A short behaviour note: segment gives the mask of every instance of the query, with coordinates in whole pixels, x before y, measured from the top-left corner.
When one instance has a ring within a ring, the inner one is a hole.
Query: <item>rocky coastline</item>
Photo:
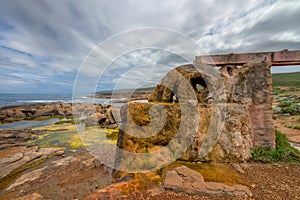
[[[68,103],[58,103],[44,104],[38,103],[40,104],[28,104],[12,106],[6,106],[0,108],[0,122],[1,124],[14,122],[24,120],[43,120],[51,118],[72,118],[77,116],[74,116],[74,110],[76,113],[76,115],[81,115],[85,116],[84,122],[88,125],[97,125],[104,126],[114,124],[116,123],[112,115],[112,110],[116,110],[119,108],[114,107],[114,108],[110,105],[93,104],[79,103],[74,104]]]
[[[94,98],[109,99],[113,103],[126,103],[131,101],[148,100],[149,97],[152,93],[154,89],[154,87],[149,87],[151,88],[145,88],[139,89],[133,90],[135,89],[118,90],[114,91],[106,91],[98,92],[93,96]]]
[[[5,124],[23,121],[42,120],[57,118],[57,123],[29,129],[5,130],[0,130],[0,199],[16,199],[20,200],[31,199],[151,199],[224,199],[230,198],[237,199],[275,199],[279,197],[300,198],[299,181],[300,172],[299,165],[289,165],[282,163],[269,164],[253,162],[232,164],[178,161],[156,172],[146,173],[126,174],[117,179],[112,176],[114,170],[104,165],[87,151],[78,136],[74,123],[80,123],[86,126],[86,132],[92,135],[91,141],[96,140],[92,134],[106,137],[105,144],[117,144],[118,124],[121,124],[120,109],[111,105],[89,104],[80,103],[76,104],[60,103],[52,103],[48,104],[35,104],[0,107],[0,124]],[[285,130],[291,126],[296,128],[297,115],[286,116],[281,114],[275,118],[276,129]],[[299,142],[297,130],[293,128],[293,133],[287,134],[290,141]],[[282,126],[282,120],[286,121],[284,117],[289,117],[289,124]],[[281,175],[277,176],[279,171]]]
[[[26,122],[41,120],[57,119],[56,123],[41,127],[22,129],[4,129],[0,130],[0,199],[9,199],[26,195],[33,188],[44,189],[37,185],[34,186],[30,184],[33,181],[42,181],[46,184],[51,184],[52,179],[63,182],[69,179],[70,183],[61,188],[54,186],[48,190],[50,199],[59,199],[69,197],[64,191],[72,188],[81,192],[68,195],[71,198],[83,198],[83,196],[93,191],[110,183],[110,176],[107,168],[94,158],[85,150],[84,145],[78,136],[74,122],[82,123],[87,127],[99,127],[97,128],[91,128],[91,133],[101,130],[109,130],[105,133],[107,137],[116,132],[117,124],[113,112],[117,113],[119,108],[108,105],[77,103],[78,104],[60,103],[54,103],[46,104],[41,103],[37,104],[30,104],[0,107],[0,124],[11,124],[26,120]],[[77,171],[75,177],[79,179],[85,179],[81,182],[79,181],[71,186],[71,178],[64,180],[58,177],[57,173],[62,174],[72,173]],[[92,177],[94,172],[99,178],[98,179]],[[58,192],[57,196],[51,196]],[[81,118],[77,116],[80,112]],[[92,172],[86,173],[87,170]],[[26,187],[28,191],[24,191]],[[78,165],[78,168],[73,167]]]

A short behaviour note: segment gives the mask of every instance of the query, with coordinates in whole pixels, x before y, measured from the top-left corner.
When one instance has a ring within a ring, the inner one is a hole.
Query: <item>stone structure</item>
[[[286,51],[275,52],[219,55],[211,56],[197,56],[193,65],[184,65],[171,70],[156,87],[149,99],[149,103],[131,102],[122,108],[122,125],[118,140],[118,147],[132,153],[149,153],[149,157],[130,157],[131,154],[118,150],[116,160],[116,167],[121,169],[132,166],[137,168],[141,165],[145,165],[144,169],[153,169],[152,165],[158,165],[164,162],[165,164],[177,156],[179,151],[186,148],[180,159],[192,161],[243,162],[250,158],[253,147],[264,146],[271,149],[275,149],[275,137],[272,116],[272,80],[270,70],[271,65],[292,65],[300,62],[300,51]],[[156,106],[164,109],[151,109]],[[191,124],[184,124],[187,120]],[[176,137],[176,143],[172,142]],[[220,67],[217,72],[216,67]],[[187,116],[185,112],[190,112]],[[182,136],[180,132],[185,132]]]
[[[167,146],[177,135],[180,131],[179,126],[181,126],[185,136],[180,136],[181,140],[191,141],[191,143],[178,142],[184,146],[188,150],[179,158],[184,160],[197,161],[240,162],[248,160],[251,156],[251,151],[253,146],[265,146],[273,149],[275,145],[275,139],[272,121],[272,111],[271,106],[272,100],[271,85],[272,87],[270,69],[271,63],[265,62],[259,63],[247,64],[240,68],[229,65],[221,67],[216,77],[210,74],[203,74],[192,65],[185,65],[170,71],[162,80],[154,90],[152,94],[149,98],[150,103],[132,102],[123,108],[121,113],[123,125],[120,132],[119,137],[118,146],[123,149],[130,152],[137,153],[154,152]],[[132,166],[137,166],[144,161],[132,157],[131,159],[123,154],[119,152],[117,160],[119,166],[122,165],[129,167],[131,162]],[[182,108],[186,101],[191,104],[197,103],[187,108],[187,112],[196,111],[188,115],[182,116],[183,112]],[[177,152],[182,148],[169,146],[167,148],[173,153],[171,158],[178,156]],[[161,153],[157,153],[154,157],[159,158],[165,157],[163,150]],[[157,165],[159,161],[153,158],[157,162],[147,162],[150,170],[151,165]],[[159,105],[162,107],[154,112],[152,108]],[[191,125],[180,125],[186,122]],[[164,110],[166,116],[162,118]],[[194,131],[193,127],[199,127]],[[198,116],[200,121],[195,120]],[[153,116],[148,116],[150,112]],[[189,108],[195,106],[192,110]]]

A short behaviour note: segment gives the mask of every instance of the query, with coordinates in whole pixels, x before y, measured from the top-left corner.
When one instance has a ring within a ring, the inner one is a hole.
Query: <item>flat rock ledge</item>
[[[28,165],[41,160],[45,159],[49,156],[53,155],[57,152],[63,150],[60,148],[47,148],[29,147],[31,148],[26,148],[19,152],[12,154],[10,154],[2,158],[0,158],[0,179],[5,177],[5,176],[9,175],[9,173],[18,168],[22,166],[27,164]]]
[[[165,189],[169,189],[180,192],[185,192],[189,194],[201,194],[214,196],[237,197],[252,197],[252,192],[245,186],[239,185],[229,186],[222,183],[214,182],[204,182],[203,176],[199,173],[188,168],[184,166],[182,166],[166,172],[163,182]]]

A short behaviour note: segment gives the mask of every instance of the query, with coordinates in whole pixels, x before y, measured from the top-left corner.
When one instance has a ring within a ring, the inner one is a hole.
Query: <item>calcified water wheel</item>
[[[84,130],[86,126],[77,120],[76,124],[79,136],[91,154],[106,166],[120,171],[133,172],[141,172],[157,170],[171,163],[183,155],[193,142],[198,130],[200,115],[197,95],[190,79],[177,73],[177,82],[182,90],[176,91],[167,82],[162,83],[171,93],[176,94],[176,103],[165,104],[141,102],[131,102],[123,106],[120,111],[122,120],[119,124],[120,131],[117,145],[105,143],[100,136],[93,140],[99,140],[98,145],[91,145]],[[136,89],[154,85],[170,70],[180,65],[192,63],[196,55],[206,55],[203,49],[193,40],[182,33],[160,28],[142,28],[121,33],[111,37],[98,45],[86,58],[79,69],[73,90],[73,96],[86,92],[94,93],[100,88],[104,88],[109,85],[113,85],[114,91],[119,91],[125,88]],[[211,67],[197,64],[193,66],[198,72],[207,76],[203,79],[209,81],[205,84],[211,95],[211,103],[214,108],[211,117],[211,124],[208,129],[203,148],[197,153],[199,157],[205,156],[216,143],[223,126],[223,117],[221,113],[224,108],[223,99],[225,94],[223,83],[219,73]],[[140,151],[136,151],[137,147],[132,147],[138,145],[139,141],[149,141],[155,138],[161,142],[159,148],[146,147]],[[130,111],[135,105],[137,109],[146,108],[145,116],[147,123],[143,123],[137,114]],[[74,107],[73,114],[78,118],[85,118],[84,108]],[[178,121],[173,121],[171,113],[180,115]],[[176,127],[172,133],[165,135],[164,130],[169,130]],[[128,92],[125,97],[129,99],[133,92]],[[130,142],[124,143],[126,137],[131,137]],[[217,85],[210,85],[212,78]],[[113,91],[112,99],[117,97]]]

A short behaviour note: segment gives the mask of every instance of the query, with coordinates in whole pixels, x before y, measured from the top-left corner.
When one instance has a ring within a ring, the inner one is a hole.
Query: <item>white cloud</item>
[[[76,74],[79,67],[90,51],[99,43],[113,35],[123,31],[141,27],[162,27],[176,30],[191,37],[204,47],[205,51],[212,53],[219,53],[282,50],[287,49],[300,49],[300,27],[298,21],[300,17],[300,1],[266,0],[245,1],[235,0],[231,1],[191,0],[176,1],[170,0],[162,1],[154,0],[136,1],[132,0],[122,1],[88,0],[90,1],[68,0],[62,1],[56,0],[50,1],[17,0],[13,1],[0,1],[0,45],[26,54],[1,50],[0,55],[1,73],[32,73],[37,76],[48,76],[48,82],[70,83],[70,74]],[[167,55],[152,51],[152,56],[142,51],[135,51],[128,56],[120,57],[118,67],[122,69],[113,73],[121,72],[138,64],[162,62],[174,65],[178,62],[174,56]],[[118,46],[109,46],[99,54],[95,54],[93,59],[88,61],[90,65],[86,68],[85,73],[87,78],[98,73],[103,67],[97,55],[105,55],[102,61],[120,56],[117,52],[128,44],[123,39]],[[173,38],[165,38],[160,35],[152,34],[151,40],[156,41],[158,45],[165,45],[170,50],[179,51],[188,47],[180,47],[181,42]],[[57,76],[65,76],[69,78],[56,80]],[[128,37],[128,42],[137,39]],[[146,44],[144,40],[139,42]],[[26,55],[28,52],[32,57]]]

